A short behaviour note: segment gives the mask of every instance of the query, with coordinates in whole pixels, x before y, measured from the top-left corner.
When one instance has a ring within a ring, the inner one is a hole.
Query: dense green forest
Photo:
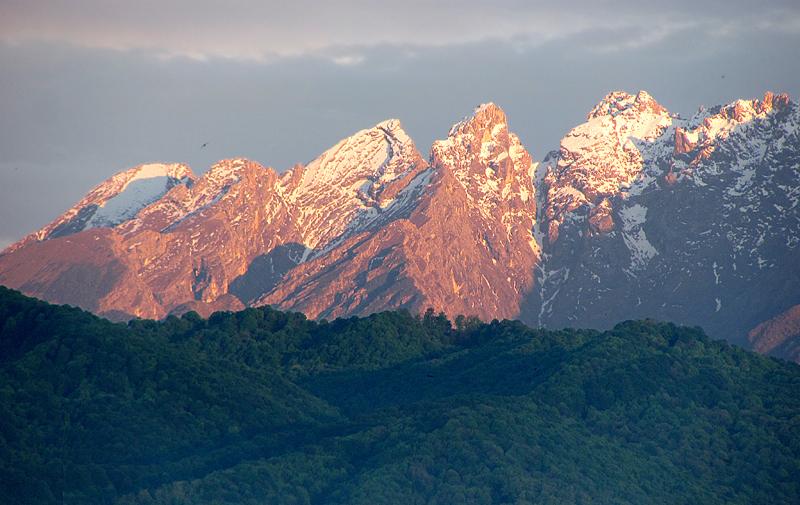
[[[215,314],[206,320],[192,313],[158,322],[143,320],[118,325],[71,307],[50,305],[0,287],[0,503],[228,504],[570,504],[771,504],[800,502],[800,367],[709,340],[700,329],[650,321],[625,321],[609,331],[532,329],[513,321],[449,320],[430,311],[421,317],[402,312],[386,312],[366,317],[314,322],[301,315],[264,308]]]

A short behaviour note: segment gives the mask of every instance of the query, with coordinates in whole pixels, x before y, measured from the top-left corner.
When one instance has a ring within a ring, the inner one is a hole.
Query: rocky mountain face
[[[559,151],[545,161],[547,200],[542,221],[548,228],[538,294],[526,301],[525,315],[539,310],[536,322],[550,326],[608,326],[612,321],[641,316],[701,325],[712,335],[741,343],[750,330],[800,301],[800,275],[798,245],[800,238],[800,110],[784,95],[766,94],[762,100],[740,100],[725,106],[703,109],[687,120],[670,114],[644,92],[634,95],[610,93],[589,115],[586,123],[573,129],[563,140]],[[755,349],[767,349],[756,342],[764,329],[751,335]]]
[[[373,312],[390,308],[406,308],[413,311],[423,311],[429,307],[451,314],[471,314],[485,319],[518,317],[520,301],[533,287],[534,270],[541,254],[533,235],[536,210],[532,158],[514,134],[508,131],[505,113],[493,104],[486,104],[452,128],[446,140],[436,142],[432,148],[429,166],[422,170],[399,191],[397,199],[385,207],[386,218],[382,227],[355,233],[327,254],[318,256],[291,271],[277,288],[256,300],[255,304],[271,304],[285,309],[300,310],[313,317],[332,317]]]
[[[796,359],[798,335],[800,212],[800,107],[783,94],[700,110],[688,120],[671,113],[644,91],[635,95],[613,91],[538,164],[509,129],[505,113],[493,103],[481,105],[433,146],[426,161],[396,119],[386,121],[342,140],[313,161],[281,174],[248,160],[223,160],[198,178],[184,165],[145,164],[112,177],[49,225],[0,253],[0,283],[52,302],[74,304],[111,318],[153,317],[195,310],[202,314],[264,303],[328,318],[399,308],[420,312],[428,309],[484,318],[513,318],[550,327],[577,326],[606,328],[623,319],[650,317],[703,326],[711,335]]]

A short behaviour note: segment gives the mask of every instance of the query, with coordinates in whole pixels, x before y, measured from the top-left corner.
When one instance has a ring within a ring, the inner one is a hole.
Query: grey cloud
[[[170,1],[51,0],[32,2],[28,0],[6,0],[0,7],[0,32],[7,42],[32,41],[66,42],[80,46],[113,49],[145,49],[167,57],[178,55],[199,59],[218,57],[270,61],[281,56],[306,54],[339,45],[370,46],[384,44],[432,46],[470,43],[488,39],[521,40],[534,45],[598,29],[614,30],[627,46],[652,43],[653,38],[628,36],[643,27],[649,34],[667,34],[670,29],[692,23],[709,30],[729,27],[771,30],[778,25],[797,33],[800,10],[794,1],[777,0],[766,4],[744,0],[698,2],[683,0],[664,2],[619,1],[594,1],[570,2],[569,7],[546,1],[436,1],[406,0],[400,3],[353,0],[330,2],[299,0],[288,2],[182,0]]]

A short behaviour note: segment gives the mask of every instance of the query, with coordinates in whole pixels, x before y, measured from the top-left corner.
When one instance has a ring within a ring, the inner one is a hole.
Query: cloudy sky
[[[610,90],[647,90],[668,109],[688,115],[698,107],[760,96],[767,90],[790,92],[795,101],[800,94],[800,1],[616,1],[586,0],[566,3],[527,1],[308,1],[0,0],[0,248],[47,223],[100,181],[121,170],[148,161],[187,161],[198,174],[219,159],[243,156],[284,171],[295,162],[307,162],[341,138],[392,116],[400,119],[423,153],[457,121],[481,102],[494,101],[506,110],[511,127],[539,159]]]

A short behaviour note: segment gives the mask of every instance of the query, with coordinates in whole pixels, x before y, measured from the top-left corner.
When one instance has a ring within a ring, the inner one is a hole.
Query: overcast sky
[[[307,162],[345,136],[387,118],[398,117],[425,155],[432,141],[445,135],[452,124],[481,102],[494,101],[506,110],[510,125],[537,159],[542,158],[609,90],[648,91],[669,110],[689,115],[698,107],[760,96],[767,90],[790,92],[795,101],[800,93],[800,1],[753,2],[748,0],[643,2],[575,1],[568,8],[555,2],[499,1],[262,1],[0,0],[0,248],[46,224],[105,178],[128,167],[148,161],[185,161],[199,174],[220,158],[248,157],[282,171],[296,162]]]

